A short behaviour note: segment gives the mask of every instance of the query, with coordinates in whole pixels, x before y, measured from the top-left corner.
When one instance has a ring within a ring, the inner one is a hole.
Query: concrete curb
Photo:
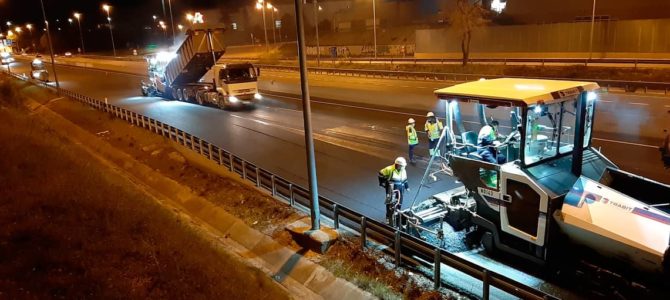
[[[48,121],[51,126],[57,127],[68,133],[67,138],[80,145],[88,152],[104,161],[124,174],[132,178],[134,182],[144,185],[155,195],[160,195],[159,199],[167,202],[167,207],[173,206],[206,227],[211,228],[225,248],[234,249],[234,254],[245,259],[243,261],[263,271],[288,290],[293,297],[303,299],[375,299],[372,295],[360,289],[351,283],[336,277],[323,267],[305,258],[299,253],[281,245],[269,237],[253,229],[237,218],[203,198],[191,194],[188,188],[140,163],[129,155],[115,148],[36,101],[29,99],[26,106],[36,114]]]

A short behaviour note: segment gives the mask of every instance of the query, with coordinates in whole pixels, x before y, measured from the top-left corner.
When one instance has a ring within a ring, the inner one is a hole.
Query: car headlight
[[[261,94],[257,93],[254,94],[254,99],[259,100],[261,100],[263,98]]]
[[[235,103],[239,102],[239,99],[237,97],[233,96],[229,96],[228,100],[229,100],[230,103]]]
[[[36,71],[34,71],[33,73],[32,71],[32,75],[34,78],[38,78],[40,76],[40,72]]]

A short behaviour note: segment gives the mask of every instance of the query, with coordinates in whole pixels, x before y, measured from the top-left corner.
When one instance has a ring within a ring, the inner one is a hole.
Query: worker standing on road
[[[413,118],[409,118],[408,121],[408,125],[406,126],[406,130],[408,142],[409,152],[409,157],[410,163],[414,164],[415,163],[414,154],[414,149],[418,144],[419,142],[417,132],[415,128],[415,121]]]
[[[435,116],[433,112],[427,112],[427,120],[425,124],[425,130],[428,136],[429,142],[429,153],[432,157],[435,154],[440,155],[440,151],[437,148],[437,144],[441,135],[443,128],[442,123]]]
[[[406,168],[407,162],[403,157],[397,157],[394,164],[380,170],[378,176],[380,186],[384,187],[386,192],[385,204],[386,206],[386,216],[389,222],[396,208],[399,209],[402,205],[402,201],[404,197],[404,192],[409,190],[409,186],[407,178]],[[393,197],[397,195],[397,199]],[[398,195],[395,194],[397,191]]]

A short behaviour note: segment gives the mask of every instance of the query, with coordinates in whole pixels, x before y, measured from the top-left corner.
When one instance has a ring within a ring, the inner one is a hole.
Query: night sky
[[[78,11],[83,14],[82,24],[94,24],[106,21],[101,6],[103,2],[112,6],[112,19],[117,21],[136,23],[140,20],[144,20],[150,24],[153,13],[162,18],[162,11],[161,0],[113,0],[107,1],[85,0],[44,0],[48,18],[65,20],[72,16],[72,12]],[[4,24],[8,19],[15,23],[23,23],[30,22],[37,25],[41,19],[40,0],[0,0],[0,23]],[[188,10],[218,7],[234,7],[255,2],[255,0],[172,0],[172,7],[175,18],[179,18]],[[168,4],[165,0],[166,11]]]

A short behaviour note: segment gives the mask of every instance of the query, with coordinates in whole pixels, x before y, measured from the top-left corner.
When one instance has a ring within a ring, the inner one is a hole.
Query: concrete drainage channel
[[[327,198],[319,197],[322,215],[330,219],[335,229],[342,229],[350,231],[360,237],[360,245],[364,248],[373,243],[384,245],[381,249],[394,258],[396,266],[408,265],[406,266],[429,268],[433,270],[434,289],[439,289],[442,283],[441,270],[443,264],[482,282],[481,296],[488,300],[490,293],[490,288],[494,287],[513,296],[525,299],[558,299],[553,296],[473,263],[428,243],[399,231],[387,225],[367,217],[349,208],[338,204]],[[106,112],[131,124],[145,129],[170,139],[229,170],[240,175],[243,179],[255,184],[257,188],[270,194],[276,199],[288,203],[291,207],[309,212],[309,192],[304,187],[297,185],[213,144],[173,126],[117,106],[66,90],[61,89],[61,93],[91,107]],[[18,79],[31,82],[46,87],[54,89],[52,85],[41,82],[37,83],[24,76],[3,72]]]

